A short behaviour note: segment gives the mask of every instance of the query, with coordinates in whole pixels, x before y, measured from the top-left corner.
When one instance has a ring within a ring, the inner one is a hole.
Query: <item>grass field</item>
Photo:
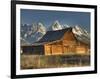
[[[21,69],[32,69],[47,68],[56,68],[60,67],[58,68],[63,67],[75,67],[78,66],[76,67],[85,66],[89,66],[90,64],[90,55],[53,55],[49,56],[39,55],[33,55],[25,54],[27,55],[23,54],[21,56]]]

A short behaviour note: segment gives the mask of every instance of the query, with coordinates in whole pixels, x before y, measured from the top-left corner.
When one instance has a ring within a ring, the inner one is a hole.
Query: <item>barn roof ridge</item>
[[[38,41],[32,44],[32,45],[36,44],[40,44],[45,43],[56,41],[61,39],[65,33],[65,32],[72,31],[72,27],[70,27],[60,30],[51,31],[47,31],[47,33]]]

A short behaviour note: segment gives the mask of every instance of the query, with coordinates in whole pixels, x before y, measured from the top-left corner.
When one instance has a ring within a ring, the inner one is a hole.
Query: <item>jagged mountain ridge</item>
[[[44,25],[43,24],[39,22],[38,24],[34,24],[34,23],[31,25],[27,24],[21,25],[21,39],[22,37],[25,41],[30,43],[31,44],[37,41],[42,38],[45,33],[46,33],[46,29]],[[23,45],[22,42],[21,45]]]
[[[40,22],[36,24],[34,22],[32,25],[26,24],[23,25],[22,23],[21,28],[21,39],[22,37],[21,41],[23,41],[22,39],[26,40],[24,42],[24,46],[26,44],[32,44],[37,41],[38,41],[45,35],[47,31],[52,31],[61,30],[69,27],[71,26],[64,24],[66,25],[62,25],[58,22],[60,21],[54,21],[52,25],[47,29],[44,25],[44,24]],[[89,43],[90,39],[90,35],[86,30],[81,28],[81,26],[77,25],[73,27],[72,26],[72,31],[77,39],[81,41],[84,41],[85,43]],[[23,42],[21,42],[21,45],[23,45]]]
[[[91,43],[90,42],[90,35],[86,30],[81,28],[81,27],[77,25],[73,27],[72,31],[77,39],[78,40],[79,40],[87,44]]]
[[[52,25],[48,28],[48,31],[53,31],[65,29],[65,28],[69,27],[71,26],[69,26],[65,24],[66,25],[61,25],[57,19],[56,21],[54,21]]]

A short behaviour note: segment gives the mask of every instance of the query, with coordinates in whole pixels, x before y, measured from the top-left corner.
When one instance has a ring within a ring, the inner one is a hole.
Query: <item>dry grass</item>
[[[30,69],[45,68],[50,68],[65,67],[75,67],[78,66],[76,67],[83,66],[89,66],[90,64],[90,56],[88,55],[55,55],[51,56],[37,55],[23,55],[25,54],[21,55],[21,69]]]

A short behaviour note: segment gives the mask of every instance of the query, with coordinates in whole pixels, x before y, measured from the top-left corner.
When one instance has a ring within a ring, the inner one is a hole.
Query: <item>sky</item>
[[[57,20],[59,21],[61,25],[67,25],[72,26],[79,25],[85,29],[89,32],[90,30],[90,13],[88,12],[80,12],[66,11],[59,11],[45,10],[41,10],[27,9],[21,9],[21,24],[31,24],[35,23],[42,22],[46,28],[49,27]]]

